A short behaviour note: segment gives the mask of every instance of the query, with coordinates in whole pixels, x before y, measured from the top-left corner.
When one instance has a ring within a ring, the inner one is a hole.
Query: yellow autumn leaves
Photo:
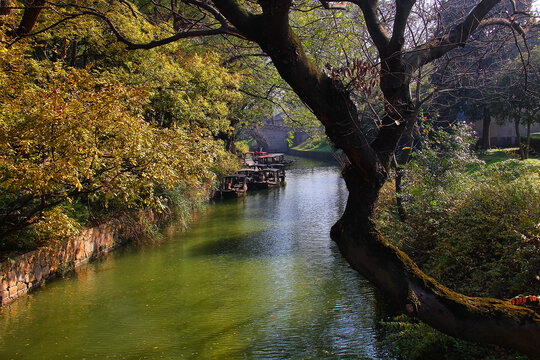
[[[169,93],[151,83],[127,84],[118,73],[99,75],[90,68],[73,68],[62,63],[36,59],[32,45],[21,41],[10,47],[0,46],[0,193],[0,238],[16,229],[39,223],[51,233],[63,234],[74,226],[71,218],[63,213],[60,206],[80,198],[107,205],[112,200],[117,207],[153,207],[166,210],[167,203],[162,191],[180,185],[192,188],[194,192],[211,187],[215,177],[214,170],[235,165],[215,136],[220,131],[228,129],[227,117],[228,111],[224,102],[216,101],[220,87],[228,87],[230,95],[227,100],[234,100],[234,79],[216,74],[215,60],[210,56],[190,55],[189,59],[195,66],[190,70],[190,62],[174,66],[171,57],[163,63],[173,68],[170,75],[177,83],[169,82]],[[152,114],[173,109],[175,119],[163,127],[152,118]],[[170,102],[164,101],[166,94],[176,98]],[[214,72],[204,73],[205,66]],[[198,86],[204,88],[199,93],[195,92]],[[186,75],[180,82],[180,74]],[[165,102],[158,106],[155,102]]]

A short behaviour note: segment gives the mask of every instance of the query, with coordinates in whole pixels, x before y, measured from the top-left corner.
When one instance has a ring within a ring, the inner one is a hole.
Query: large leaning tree
[[[496,0],[471,1],[471,10],[443,33],[415,46],[406,41],[406,33],[411,21],[415,0],[384,1],[385,7],[382,11],[378,0],[351,0],[339,3],[338,7],[353,7],[361,10],[366,27],[380,59],[379,86],[384,98],[384,112],[377,136],[371,142],[362,130],[356,104],[351,97],[351,90],[338,78],[331,76],[309,59],[291,23],[291,11],[299,5],[323,6],[328,9],[335,8],[337,4],[326,2],[278,0],[173,0],[152,2],[171,11],[175,23],[187,26],[175,26],[176,31],[169,36],[146,43],[133,43],[104,13],[89,7],[82,6],[83,2],[56,4],[61,7],[74,7],[72,17],[88,14],[100,17],[115,35],[131,49],[150,48],[188,37],[213,35],[236,36],[257,44],[270,58],[280,75],[323,125],[328,136],[336,146],[344,151],[350,162],[342,172],[350,193],[344,213],[331,230],[331,236],[350,265],[398,304],[404,313],[416,317],[442,332],[467,340],[496,344],[516,349],[534,358],[540,358],[540,315],[529,308],[516,306],[499,299],[470,297],[454,292],[423,273],[409,257],[382,237],[374,219],[374,209],[381,188],[389,176],[390,165],[401,137],[417,117],[410,92],[410,83],[415,71],[466,43],[475,31],[486,26],[506,25],[519,35],[524,31],[514,17],[517,2]],[[55,4],[44,0],[26,0],[26,7],[19,26],[14,26],[13,36],[23,36],[31,34],[40,10]],[[493,12],[502,5],[507,4],[507,12]],[[2,5],[10,4],[10,0],[1,0]],[[181,2],[188,8],[178,7]],[[215,21],[201,21],[210,18]]]

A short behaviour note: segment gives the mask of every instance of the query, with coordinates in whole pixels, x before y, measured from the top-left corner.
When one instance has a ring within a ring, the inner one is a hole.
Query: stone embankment
[[[57,275],[61,275],[87,262],[104,254],[131,239],[137,234],[137,228],[141,223],[134,223],[133,218],[128,219],[117,219],[95,227],[82,230],[80,234],[74,238],[26,253],[14,259],[9,259],[0,263],[0,307],[8,304],[32,290],[44,285],[47,280]],[[158,221],[152,212],[145,212],[144,217],[144,223],[154,223]],[[143,215],[139,215],[141,221]]]

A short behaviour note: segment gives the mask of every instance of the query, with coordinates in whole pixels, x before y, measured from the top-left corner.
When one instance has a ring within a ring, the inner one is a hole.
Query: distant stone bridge
[[[267,152],[281,152],[286,153],[289,149],[289,142],[287,141],[291,129],[284,121],[283,112],[265,120],[263,126],[255,128],[243,128],[242,135],[255,139],[258,147]],[[307,139],[307,135],[302,132],[295,132],[292,146],[296,146]]]
[[[289,143],[285,140],[289,137],[290,127],[283,125],[273,125],[265,124],[264,126],[257,128],[248,130],[250,134],[257,142],[258,146],[263,148],[263,151],[272,152],[287,152],[289,148]]]

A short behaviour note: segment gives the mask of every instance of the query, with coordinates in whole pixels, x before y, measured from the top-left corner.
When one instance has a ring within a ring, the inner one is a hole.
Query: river
[[[347,191],[336,167],[300,161],[301,165],[287,171],[287,187],[253,194],[246,198],[214,204],[185,232],[165,232],[167,239],[159,245],[141,245],[124,248],[82,268],[64,279],[50,282],[46,286],[0,311],[0,359],[103,359],[107,358],[132,359],[180,358],[203,359],[332,359],[339,358],[384,359],[388,357],[380,343],[383,337],[379,324],[381,311],[372,286],[348,267],[329,237],[329,229],[344,208]]]

